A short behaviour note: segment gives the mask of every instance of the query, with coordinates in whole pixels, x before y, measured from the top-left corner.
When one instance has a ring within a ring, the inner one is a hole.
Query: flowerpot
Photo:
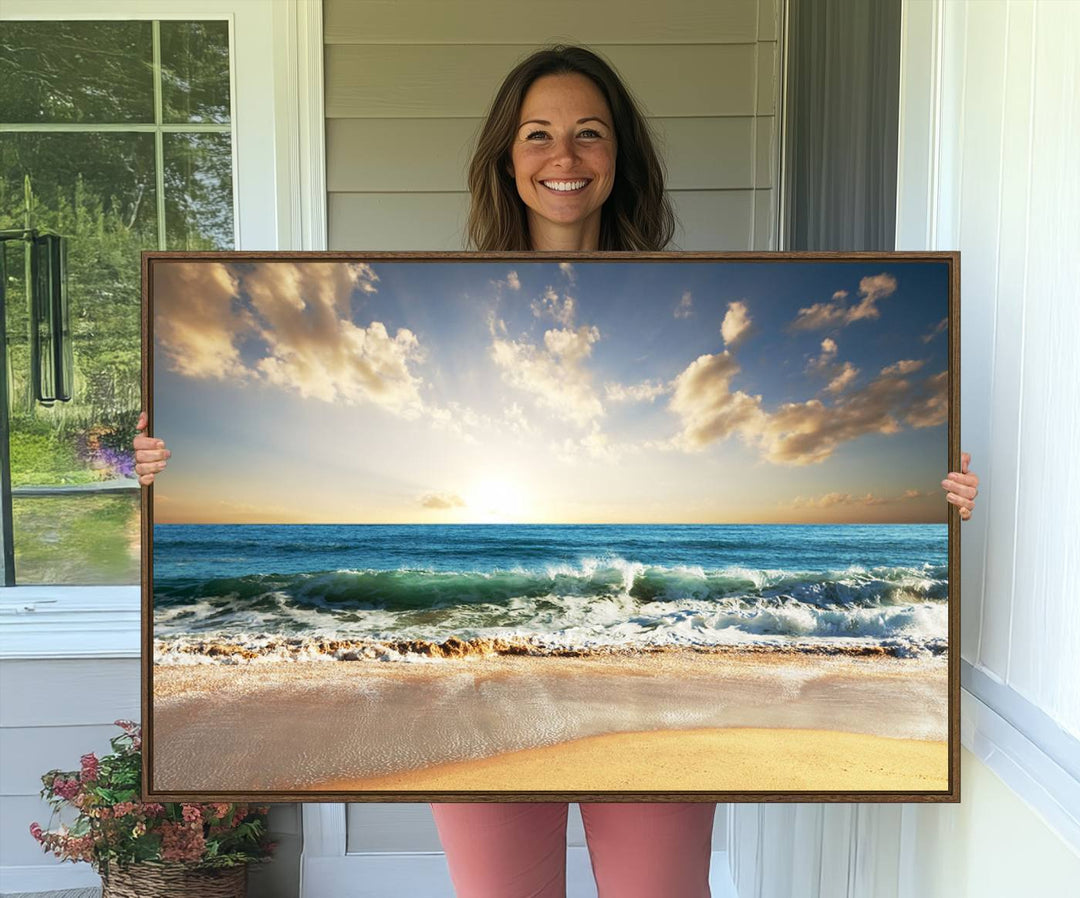
[[[206,870],[179,863],[139,863],[122,870],[115,866],[102,875],[102,898],[193,898],[246,898],[247,865]]]

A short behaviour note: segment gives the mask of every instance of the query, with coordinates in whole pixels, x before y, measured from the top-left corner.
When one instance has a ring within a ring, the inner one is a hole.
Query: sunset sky
[[[155,522],[549,523],[740,522],[942,522],[947,514],[940,482],[947,469],[947,265],[921,262],[467,262],[227,262],[154,261],[154,433],[166,440],[174,455],[155,485]]]

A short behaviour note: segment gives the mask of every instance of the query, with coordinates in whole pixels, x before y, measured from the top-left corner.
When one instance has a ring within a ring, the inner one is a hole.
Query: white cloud
[[[785,403],[770,415],[761,433],[761,443],[766,459],[779,464],[804,465],[824,461],[842,444],[871,433],[890,434],[901,430],[896,417],[908,398],[910,388],[907,382],[893,378],[880,378],[827,406],[816,398],[800,403]]]
[[[827,392],[837,394],[842,392],[854,381],[860,371],[849,362],[845,361],[838,373],[833,376],[826,388]]]
[[[922,336],[921,340],[924,344],[929,342],[939,335],[947,330],[948,324],[948,318],[946,317],[940,321],[927,333]]]
[[[521,284],[518,275],[516,271],[510,271],[506,278],[506,282],[509,287],[514,290],[520,290]]]
[[[515,402],[504,409],[503,414],[504,421],[511,431],[516,434],[523,434],[531,432],[533,428],[524,413],[523,409]]]
[[[237,345],[240,336],[253,328],[253,320],[238,304],[239,280],[230,267],[222,263],[164,262],[154,266],[155,338],[168,360],[169,368],[187,377],[222,379],[248,376]]]
[[[477,445],[479,441],[475,434],[490,432],[494,424],[489,417],[478,413],[474,410],[455,401],[451,401],[444,407],[429,405],[424,410],[434,428],[451,433],[471,445]]]
[[[849,493],[832,492],[816,497],[807,498],[799,496],[790,503],[790,507],[801,508],[815,508],[820,509],[841,506],[874,506],[907,502],[931,494],[927,492],[910,489],[897,496],[878,496],[871,492],[861,495],[853,495]]]
[[[423,406],[419,393],[421,381],[408,370],[410,361],[419,357],[419,342],[411,331],[400,328],[392,338],[382,322],[374,321],[366,328],[341,321],[332,354],[323,354],[315,344],[288,344],[281,340],[273,341],[272,354],[257,362],[257,368],[269,382],[294,391],[306,398],[315,398],[328,402],[342,401],[350,404],[373,403],[403,417],[414,418],[421,414]]]
[[[558,264],[560,270],[567,278],[571,284],[576,283],[576,275],[572,264],[568,262],[562,262]]]
[[[168,314],[161,316],[158,339],[173,369],[191,377],[258,378],[287,390],[328,402],[373,403],[403,417],[417,417],[423,409],[419,391],[422,381],[411,372],[409,364],[423,357],[419,340],[404,327],[391,336],[379,320],[362,327],[352,322],[354,294],[375,294],[378,276],[368,263],[306,262],[267,262],[241,270],[217,262],[166,264],[156,267],[155,299],[170,304]],[[255,362],[245,365],[238,347],[245,341],[261,343]],[[246,294],[250,307],[241,305],[241,294]]]
[[[364,263],[351,263],[347,266],[351,271],[352,275],[354,275],[353,280],[356,285],[362,292],[370,294],[377,292],[377,288],[373,285],[380,280],[370,264]]]
[[[467,504],[462,497],[455,493],[445,492],[427,493],[420,498],[419,502],[423,507],[428,508],[442,510],[451,509],[457,507],[463,507]]]
[[[865,277],[860,280],[859,291],[861,299],[857,305],[852,306],[847,304],[847,291],[837,290],[830,301],[816,304],[801,309],[792,325],[792,329],[817,329],[825,327],[842,327],[859,320],[879,318],[880,314],[876,303],[896,291],[896,280],[892,275],[883,273],[873,276]]]
[[[821,355],[810,359],[807,367],[807,371],[812,372],[820,372],[829,370],[835,361],[838,350],[838,346],[834,339],[826,337],[821,343]]]
[[[563,463],[574,464],[584,459],[610,464],[618,463],[625,455],[642,451],[642,446],[626,443],[614,443],[600,428],[599,424],[594,421],[589,431],[583,436],[575,438],[567,438],[551,445],[552,454]]]
[[[605,398],[610,401],[619,403],[653,401],[656,397],[669,391],[671,385],[650,381],[646,381],[635,385],[626,385],[610,382],[605,384]]]
[[[691,291],[685,291],[679,302],[676,306],[673,313],[675,318],[684,319],[690,317],[693,312],[693,303]]]
[[[533,301],[530,306],[534,316],[539,318],[547,315],[565,327],[572,327],[576,311],[576,304],[573,298],[565,294],[560,301],[558,293],[549,285],[540,299]]]
[[[603,407],[593,388],[590,374],[584,365],[600,335],[597,328],[585,325],[574,329],[553,329],[545,332],[543,348],[527,342],[504,339],[500,334],[499,323],[493,325],[491,354],[506,383],[533,396],[537,403],[560,417],[583,427],[604,413]]]
[[[735,347],[747,334],[751,326],[752,321],[749,315],[745,302],[739,301],[728,302],[728,309],[722,322],[721,334],[727,347]]]
[[[924,365],[925,360],[900,360],[882,369],[881,372],[882,376],[905,376],[918,370]]]
[[[835,394],[839,394],[852,384],[860,370],[847,361],[841,363],[837,362],[838,345],[834,339],[826,337],[821,342],[821,355],[810,358],[806,369],[808,373],[819,375],[828,378],[828,382],[824,392]]]
[[[917,428],[941,422],[944,406],[944,389],[940,374],[918,388],[899,376],[883,376],[829,404],[817,399],[786,403],[771,412],[762,408],[761,398],[731,388],[731,381],[740,368],[728,352],[699,357],[674,380],[675,391],[668,407],[681,418],[682,429],[668,444],[657,444],[657,448],[674,448],[695,452],[735,434],[759,450],[764,460],[783,465],[805,465],[819,463],[830,457],[840,445],[868,434],[889,434],[901,431],[903,422]],[[844,367],[834,393],[847,387],[858,369]]]
[[[682,419],[682,431],[675,439],[675,444],[688,451],[697,451],[716,441],[738,432],[745,434],[754,432],[765,417],[760,407],[761,397],[730,390],[730,380],[740,369],[732,356],[726,350],[719,354],[701,356],[689,365],[674,381],[674,394],[668,405]]]
[[[916,395],[906,412],[905,421],[913,427],[918,428],[932,427],[946,423],[948,419],[948,371],[946,370],[925,379],[920,386]]]
[[[372,403],[405,418],[417,418],[424,410],[419,391],[422,381],[411,372],[410,363],[424,358],[418,339],[412,331],[402,327],[391,337],[382,321],[372,321],[366,328],[351,321],[351,298],[355,288],[367,293],[374,292],[374,272],[366,265],[325,262],[259,264],[242,281],[259,321],[258,331],[265,345],[265,355],[255,366],[267,381],[305,396],[329,402]]]

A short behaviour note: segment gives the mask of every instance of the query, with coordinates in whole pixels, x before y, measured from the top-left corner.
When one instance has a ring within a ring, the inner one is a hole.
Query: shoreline
[[[285,662],[416,662],[493,657],[574,658],[623,657],[635,658],[671,652],[742,657],[789,656],[919,659],[947,658],[946,641],[931,641],[919,647],[900,640],[883,641],[844,637],[805,639],[787,638],[708,644],[643,644],[628,646],[624,643],[566,646],[529,637],[477,637],[466,639],[451,636],[441,642],[415,639],[381,640],[319,636],[295,637],[264,635],[256,637],[249,636],[181,637],[154,640],[154,665],[159,667],[204,664],[271,664]]]

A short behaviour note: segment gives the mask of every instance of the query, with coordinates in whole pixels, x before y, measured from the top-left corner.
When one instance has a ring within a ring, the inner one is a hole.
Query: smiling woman
[[[511,149],[511,170],[521,199],[527,207],[529,231],[535,244],[538,238],[560,250],[577,251],[598,244],[602,209],[612,190],[615,172],[616,146],[609,107],[593,81],[579,74],[561,74],[537,79],[527,93],[520,112],[522,121]]]
[[[583,47],[557,47],[533,53],[509,73],[493,100],[469,168],[468,183],[471,201],[467,231],[470,247],[480,250],[663,250],[670,244],[675,228],[674,213],[664,189],[664,173],[648,123],[632,94],[608,64]]]

